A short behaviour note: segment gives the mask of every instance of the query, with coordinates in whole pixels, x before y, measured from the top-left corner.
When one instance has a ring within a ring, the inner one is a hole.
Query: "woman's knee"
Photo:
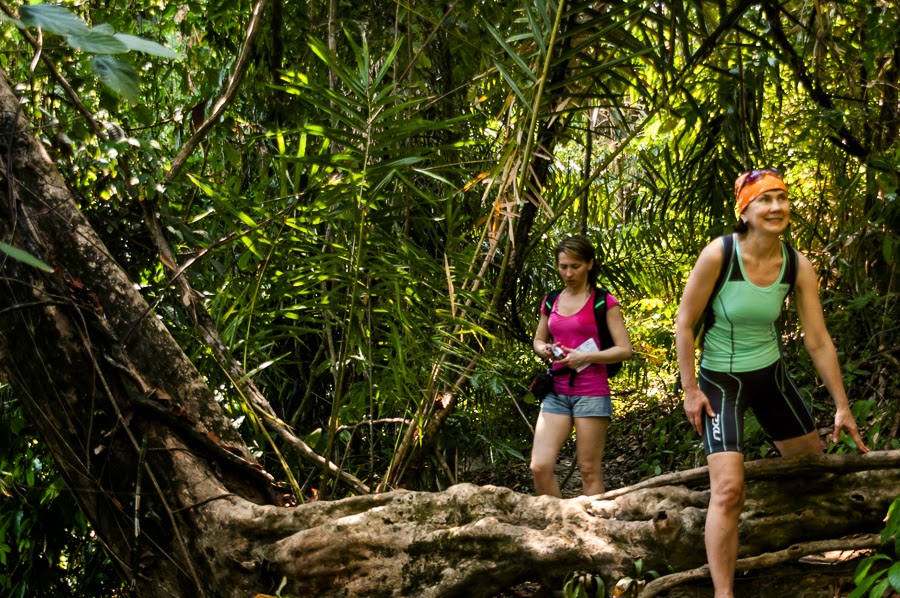
[[[730,510],[740,510],[743,506],[745,499],[745,487],[742,481],[729,481],[717,485],[712,489],[711,494],[710,503],[722,508]]]
[[[533,458],[530,464],[530,468],[533,476],[536,478],[541,478],[551,476],[555,474],[555,463],[544,460],[541,460]]]
[[[578,466],[581,477],[585,480],[598,478],[602,477],[602,468],[600,462],[585,462],[579,461]]]

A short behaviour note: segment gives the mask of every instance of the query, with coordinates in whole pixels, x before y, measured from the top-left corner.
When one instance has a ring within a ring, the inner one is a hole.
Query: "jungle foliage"
[[[528,374],[539,366],[529,347],[536,304],[557,282],[550,251],[560,237],[576,231],[592,236],[602,257],[601,281],[620,299],[638,356],[615,381],[617,420],[610,434],[627,436],[640,453],[638,478],[695,465],[700,448],[681,414],[675,371],[673,322],[682,285],[699,249],[733,224],[732,180],[749,166],[778,165],[791,187],[793,222],[789,238],[818,268],[826,317],[838,348],[853,408],[871,449],[899,448],[897,282],[900,163],[900,7],[885,0],[830,2],[583,2],[465,3],[225,1],[60,3],[66,10],[35,19],[35,9],[0,2],[1,67],[17,82],[22,105],[96,230],[203,374],[265,470],[293,485],[299,501],[338,497],[357,491],[278,444],[242,386],[251,380],[299,439],[370,488],[444,489],[472,469],[524,458],[537,408],[526,392]],[[14,595],[110,595],[117,577],[8,390],[0,419],[0,586]],[[795,318],[785,323],[785,350],[795,356],[796,378],[811,394],[824,427],[833,409],[802,348]],[[244,374],[239,380],[217,357],[183,305],[183,282],[190,286]],[[758,433],[750,458],[773,450]]]

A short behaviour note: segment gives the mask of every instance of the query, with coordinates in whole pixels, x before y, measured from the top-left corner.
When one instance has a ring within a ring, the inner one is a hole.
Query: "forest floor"
[[[852,577],[860,556],[845,554],[830,554],[818,559],[808,559],[761,571],[757,571],[737,576],[735,582],[735,594],[737,598],[840,598],[848,596],[854,587]],[[526,462],[508,462],[503,465],[472,472],[460,481],[507,487],[523,493],[534,493],[530,470]],[[633,484],[640,480],[633,463],[622,455],[630,454],[616,446],[612,437],[607,448],[608,460],[604,462],[604,478],[607,489],[613,489]],[[528,581],[498,594],[494,598],[545,598],[562,596],[561,588],[546,588],[536,581]],[[660,598],[713,598],[713,589],[710,580],[685,584],[661,594]],[[564,448],[557,467],[557,477],[562,482],[570,473],[573,449],[570,441]],[[564,498],[578,496],[581,491],[581,480],[576,466],[562,488]],[[626,594],[621,596],[636,596],[636,593]],[[889,593],[883,598],[892,598]]]

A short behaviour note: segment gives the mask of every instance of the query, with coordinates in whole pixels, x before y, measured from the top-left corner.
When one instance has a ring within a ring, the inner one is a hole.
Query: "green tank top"
[[[723,283],[712,304],[715,319],[713,325],[706,331],[700,366],[712,371],[723,372],[749,372],[769,366],[780,358],[780,345],[775,323],[780,315],[786,297],[790,289],[788,270],[787,247],[782,243],[782,268],[776,282],[768,287],[760,287],[749,281],[745,273],[739,243],[735,237],[733,254]]]

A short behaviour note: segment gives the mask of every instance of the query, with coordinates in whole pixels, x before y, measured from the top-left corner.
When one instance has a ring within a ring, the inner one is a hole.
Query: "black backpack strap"
[[[567,367],[556,369],[551,369],[547,371],[553,377],[557,376],[568,375],[569,377],[568,386],[574,386],[575,378],[578,372],[575,369]]]
[[[608,348],[613,344],[606,320],[607,300],[608,290],[598,287],[595,292],[594,305],[594,313],[596,322],[598,329],[598,335],[601,342],[601,350]]]
[[[609,293],[607,289],[598,286],[595,293],[594,306],[594,313],[598,331],[598,336],[600,340],[600,351],[611,347],[615,344],[609,331],[606,317],[607,309],[607,297]],[[621,368],[622,362],[606,363],[607,376],[611,378],[617,374]]]
[[[552,308],[558,297],[561,293],[562,289],[559,289],[552,291],[546,295],[542,304],[538,311],[539,316],[545,312],[545,310],[548,315],[552,312]]]
[[[797,251],[786,241],[782,240],[782,243],[786,251],[787,260],[786,271],[785,275],[789,286],[787,294],[789,296],[794,289],[798,275],[799,263],[799,259]]]
[[[703,335],[712,327],[715,317],[713,309],[713,303],[725,280],[731,265],[735,253],[734,248],[734,234],[729,234],[721,237],[722,243],[722,263],[713,288],[703,312],[702,316],[695,328],[695,341],[698,346],[702,347]]]
[[[601,346],[600,349],[605,349],[611,345],[605,339],[610,338],[609,328],[606,324],[606,297],[610,292],[601,287],[597,287],[594,297],[594,319],[597,320],[597,331],[599,334]]]
[[[785,295],[785,299],[791,296],[795,286],[799,267],[799,254],[787,241],[783,240],[782,241],[787,261],[785,268],[785,273],[782,279],[782,283],[786,280],[788,284],[788,289]],[[785,317],[783,310],[776,322],[776,331],[779,341],[778,345],[780,353],[784,355],[783,342]]]
[[[723,261],[707,305],[707,310],[711,310],[712,306],[712,302],[720,290],[724,282],[735,253],[734,248],[734,234],[729,234],[721,237],[723,246]]]

